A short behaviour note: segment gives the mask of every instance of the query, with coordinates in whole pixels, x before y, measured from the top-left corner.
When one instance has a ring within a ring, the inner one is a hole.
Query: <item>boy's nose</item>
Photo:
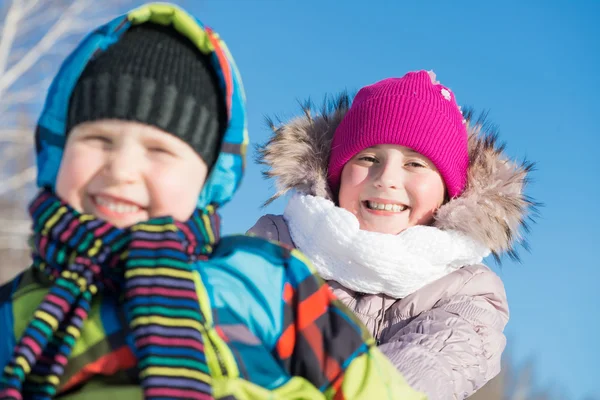
[[[118,149],[112,152],[109,156],[105,166],[105,174],[113,180],[120,183],[128,183],[133,182],[139,177],[140,162],[134,153],[135,152]]]

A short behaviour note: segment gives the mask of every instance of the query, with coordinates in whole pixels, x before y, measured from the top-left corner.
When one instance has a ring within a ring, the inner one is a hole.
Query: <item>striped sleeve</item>
[[[324,281],[316,275],[309,261],[298,251],[254,237],[237,237],[223,240],[216,251],[216,258],[203,271],[203,278],[208,284],[219,330],[234,353],[242,378],[274,391],[297,378],[307,381],[327,399],[389,399],[420,400],[426,398],[409,387],[396,369],[378,350],[372,337],[351,311],[338,301]]]
[[[395,368],[376,347],[374,339],[349,309],[336,299],[329,287],[314,271],[309,261],[299,251],[293,250],[289,259],[288,280],[285,284],[282,296],[284,303],[284,319],[283,332],[276,345],[276,355],[292,375],[304,377],[326,394],[326,398],[345,399],[425,399],[425,397],[413,390]]]

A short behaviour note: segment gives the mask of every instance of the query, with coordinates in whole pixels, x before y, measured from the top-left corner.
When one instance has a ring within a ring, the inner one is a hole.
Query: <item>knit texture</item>
[[[321,277],[327,280],[333,280],[354,291],[371,294],[383,294],[399,299],[403,298],[444,276],[464,266],[480,263],[491,252],[484,245],[459,232],[450,230],[444,231],[430,226],[416,226],[408,229],[397,235],[392,235],[361,230],[357,219],[353,214],[342,208],[338,207],[331,201],[320,197],[296,194],[289,201],[284,214],[294,245],[310,259]]]
[[[88,63],[75,87],[70,101],[67,132],[80,123],[104,119],[117,119],[135,121],[155,126],[178,137],[187,143],[199,154],[209,167],[213,165],[217,157],[227,122],[227,112],[223,94],[209,56],[203,53],[187,38],[171,27],[147,23],[131,27],[121,39]]]
[[[212,399],[210,374],[206,363],[202,333],[205,329],[205,320],[200,309],[193,276],[192,260],[206,258],[218,237],[218,214],[211,208],[206,211],[197,210],[187,223],[174,222],[171,218],[161,218],[138,224],[128,229],[120,229],[92,216],[78,213],[46,189],[31,202],[30,211],[33,221],[33,268],[45,275],[53,282],[49,292],[33,314],[33,319],[25,330],[1,379],[0,399],[52,398],[56,393],[74,344],[80,336],[83,323],[87,319],[93,297],[98,294],[114,295],[125,292],[125,310],[136,348],[141,382],[146,398],[183,398]]]
[[[449,89],[435,81],[428,71],[411,72],[400,78],[389,78],[363,88],[359,91],[347,113],[335,132],[331,148],[328,170],[328,181],[334,193],[339,190],[341,175],[344,165],[359,152],[374,145],[393,144],[408,147],[429,158],[438,169],[444,181],[450,198],[458,196],[465,187],[469,162],[467,144],[467,132],[460,109],[457,105],[454,95]]]

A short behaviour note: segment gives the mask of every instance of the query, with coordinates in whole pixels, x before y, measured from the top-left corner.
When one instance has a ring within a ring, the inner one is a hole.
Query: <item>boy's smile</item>
[[[195,208],[207,174],[207,166],[197,153],[187,144],[177,137],[152,126],[130,121],[114,120],[103,120],[79,124],[70,132],[57,179],[56,193],[78,211],[94,215],[119,227],[126,227],[156,217],[169,216],[182,221],[188,220]]]
[[[91,195],[90,198],[93,205],[94,209],[91,213],[105,220],[112,220],[116,219],[120,220],[131,219],[136,219],[139,217],[147,217],[147,211],[144,207],[124,199],[103,194],[98,195]],[[143,214],[143,216],[137,214]]]

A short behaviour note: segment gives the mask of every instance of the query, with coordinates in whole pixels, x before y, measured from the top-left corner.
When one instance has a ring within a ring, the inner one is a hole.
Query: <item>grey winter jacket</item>
[[[427,394],[429,400],[446,399],[463,399],[471,394],[500,371],[500,358],[505,345],[505,338],[502,332],[508,320],[508,308],[503,284],[497,275],[482,264],[464,267],[424,287],[403,299],[394,299],[384,295],[356,293],[334,281],[328,281],[335,295],[351,309],[369,329],[378,342],[380,349],[396,366],[414,389]],[[285,221],[281,215],[264,215],[248,233],[294,246]]]
[[[402,299],[394,299],[382,294],[366,294],[354,292],[333,281],[329,282],[336,296],[353,310],[374,335],[381,349],[397,367],[413,388],[427,394],[430,400],[465,399],[500,372],[501,356],[506,342],[503,331],[509,317],[506,295],[501,279],[485,265],[467,265],[431,283]],[[522,240],[518,232],[535,204],[522,193],[531,165],[515,163],[507,159],[483,119],[473,120],[471,110],[464,113],[468,123],[470,163],[467,186],[462,195],[448,202],[438,210],[434,224],[437,228],[458,230],[484,242],[496,256],[506,252],[515,256],[514,243]],[[305,109],[305,115],[280,126],[271,125],[274,133],[269,142],[260,149],[259,161],[269,167],[265,175],[275,179],[278,192],[271,200],[291,190],[335,200],[327,184],[327,163],[332,135],[349,106],[349,98],[344,95],[315,117],[309,107]],[[264,215],[248,232],[294,246],[285,219],[279,215]]]

